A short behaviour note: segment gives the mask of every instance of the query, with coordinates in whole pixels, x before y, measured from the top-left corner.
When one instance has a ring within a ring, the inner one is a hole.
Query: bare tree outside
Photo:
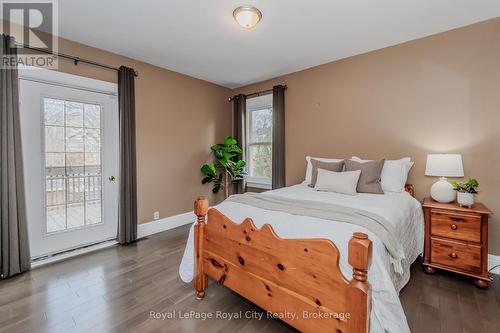
[[[47,233],[61,231],[86,225],[101,223],[102,178],[101,151],[101,107],[97,105],[50,98],[44,98],[45,160],[45,188],[47,228]]]
[[[251,111],[251,120],[248,147],[249,145],[249,174],[251,177],[266,178],[271,178],[272,174],[272,131],[273,127],[272,108],[268,108],[266,109]]]

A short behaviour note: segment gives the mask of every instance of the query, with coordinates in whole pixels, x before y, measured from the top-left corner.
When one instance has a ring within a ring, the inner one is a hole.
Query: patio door
[[[32,258],[37,258],[116,238],[118,215],[118,148],[118,115],[116,95],[116,85],[67,74],[44,70],[20,70],[20,106],[29,238]],[[105,89],[99,90],[99,85]]]

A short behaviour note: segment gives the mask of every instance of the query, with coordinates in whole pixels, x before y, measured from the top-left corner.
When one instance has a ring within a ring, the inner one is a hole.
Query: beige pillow
[[[312,187],[314,187],[317,181],[318,169],[323,169],[328,171],[341,172],[343,169],[344,164],[344,160],[343,160],[336,162],[328,162],[320,161],[315,159],[311,159],[312,169],[311,183],[307,186]]]
[[[358,182],[361,172],[360,170],[345,172],[339,172],[329,171],[319,168],[318,173],[317,180],[314,189],[318,191],[325,191],[351,195],[356,195],[356,190]]]
[[[306,156],[306,162],[307,167],[306,168],[306,172],[304,182],[305,180],[306,184],[310,184],[311,183],[312,173],[312,167],[311,160],[314,159],[323,162],[339,162],[345,160],[342,158],[326,158],[322,157]]]
[[[350,171],[361,170],[361,174],[358,182],[357,189],[357,193],[362,193],[385,194],[380,183],[382,170],[385,162],[385,158],[381,160],[376,160],[362,163],[351,160],[345,160],[345,171]]]

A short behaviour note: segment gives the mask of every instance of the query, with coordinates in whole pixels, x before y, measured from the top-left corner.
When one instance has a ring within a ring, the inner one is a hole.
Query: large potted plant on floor
[[[214,183],[212,191],[214,193],[218,193],[221,188],[223,187],[226,199],[229,195],[229,187],[234,183],[242,180],[246,173],[244,169],[246,162],[236,158],[242,151],[240,147],[238,147],[236,139],[230,136],[225,136],[223,144],[216,144],[211,147],[211,150],[214,155],[214,163],[203,165],[200,170],[203,175],[202,184],[206,184],[212,182]]]

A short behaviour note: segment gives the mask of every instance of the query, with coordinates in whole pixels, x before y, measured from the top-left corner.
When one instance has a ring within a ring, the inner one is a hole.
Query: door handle
[[[109,176],[108,180],[112,182],[116,181],[115,180],[115,177],[113,176]]]

